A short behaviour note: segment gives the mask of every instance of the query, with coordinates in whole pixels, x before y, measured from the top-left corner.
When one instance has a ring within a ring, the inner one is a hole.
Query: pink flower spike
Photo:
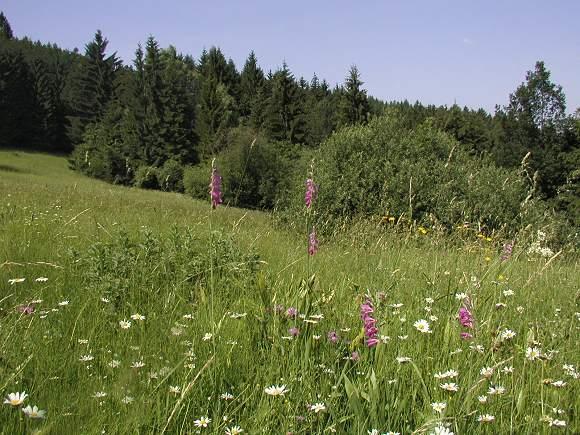
[[[306,181],[305,206],[309,209],[310,209],[317,196],[318,188],[314,182],[310,177]]]
[[[218,205],[222,204],[222,195],[221,186],[222,178],[219,173],[218,169],[214,166],[214,162],[212,162],[212,171],[210,185],[210,190],[211,204],[213,209],[217,208]]]

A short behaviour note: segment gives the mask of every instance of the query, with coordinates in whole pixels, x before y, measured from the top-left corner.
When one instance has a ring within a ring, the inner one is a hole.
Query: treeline
[[[566,115],[565,97],[561,87],[554,84],[543,62],[538,62],[511,96],[509,104],[490,114],[465,108],[425,106],[406,102],[384,102],[367,95],[359,72],[354,65],[347,74],[344,84],[332,87],[315,75],[310,79],[296,78],[285,63],[276,71],[264,71],[251,51],[241,70],[216,47],[205,50],[197,58],[179,53],[175,47],[161,48],[153,37],[137,48],[132,65],[124,65],[109,49],[107,40],[99,30],[81,53],[68,51],[54,45],[15,38],[6,17],[0,13],[0,146],[13,148],[26,147],[70,154],[71,166],[85,174],[115,183],[189,193],[194,196],[206,197],[210,160],[215,157],[223,169],[225,198],[232,205],[259,208],[274,208],[291,189],[296,171],[302,171],[333,132],[352,126],[366,125],[375,118],[396,116],[398,128],[413,131],[428,123],[434,132],[444,132],[454,140],[461,153],[500,168],[516,171],[527,154],[525,175],[531,194],[565,216],[572,225],[580,225],[580,118]]]

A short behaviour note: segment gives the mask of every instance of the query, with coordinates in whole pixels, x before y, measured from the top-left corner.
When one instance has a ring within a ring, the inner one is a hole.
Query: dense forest
[[[466,170],[449,174],[449,196],[440,197],[453,202],[462,187],[453,183],[453,177],[471,177],[484,167],[494,170],[485,172],[499,186],[515,173],[523,183],[511,197],[524,201],[532,200],[573,227],[580,227],[580,108],[568,116],[563,88],[552,82],[546,65],[539,60],[509,98],[508,106],[496,106],[495,113],[452,106],[425,106],[418,102],[385,102],[366,94],[359,70],[352,65],[343,84],[332,87],[323,78],[295,78],[286,62],[277,71],[263,71],[253,50],[240,69],[215,46],[201,52],[198,58],[179,53],[175,47],[161,48],[152,35],[136,49],[132,65],[124,65],[99,30],[82,52],[64,50],[57,46],[15,37],[6,16],[0,13],[0,148],[29,149],[68,154],[72,167],[88,175],[114,183],[186,193],[205,199],[212,158],[217,158],[224,180],[226,200],[232,205],[265,209],[283,206],[293,191],[298,172],[303,179],[311,160],[327,155],[337,162],[372,151],[367,157],[376,160],[374,179],[352,175],[366,189],[362,196],[406,195],[412,180],[403,181],[403,167],[413,167],[417,159],[425,159],[433,167],[425,169],[423,180],[431,178],[431,185],[441,183],[431,176],[452,160]],[[354,189],[348,192],[348,207],[334,185],[329,213],[342,216],[407,213],[405,201],[382,203],[379,208],[353,202]],[[434,213],[437,205],[426,200],[409,213],[413,219],[435,218],[450,225],[452,220],[471,219],[495,228],[509,220],[486,217],[480,212],[465,212],[468,202],[464,200],[461,213]],[[321,179],[328,178],[328,188],[339,178],[347,181],[349,169],[321,161]],[[401,190],[381,185],[387,167],[390,180],[400,178]],[[410,152],[416,144],[422,144],[421,153]],[[362,161],[360,172],[370,161]],[[362,145],[353,144],[364,137]],[[503,189],[491,189],[493,195]]]

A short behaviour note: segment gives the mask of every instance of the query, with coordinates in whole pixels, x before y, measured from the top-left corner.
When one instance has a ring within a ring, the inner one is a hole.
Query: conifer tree
[[[4,39],[9,40],[13,39],[14,37],[12,29],[6,17],[3,12],[0,12],[0,40]]]
[[[369,107],[366,91],[362,89],[363,83],[360,78],[360,74],[356,66],[352,65],[350,69],[347,77],[345,81],[343,101],[342,104],[342,122],[349,125],[367,122],[368,117]]]
[[[265,78],[262,69],[258,66],[257,59],[254,52],[251,51],[243,67],[240,78],[240,106],[239,104],[240,115],[247,120],[251,115],[253,107],[255,107],[257,103],[257,98],[261,97],[260,93],[263,93],[263,89]]]

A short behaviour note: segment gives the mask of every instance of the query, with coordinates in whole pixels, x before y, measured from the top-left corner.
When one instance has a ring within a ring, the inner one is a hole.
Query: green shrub
[[[209,162],[205,162],[198,165],[185,168],[183,174],[183,184],[185,193],[197,199],[209,200],[209,188],[211,169],[211,165]]]
[[[315,209],[319,226],[329,225],[333,227],[336,223],[351,219],[387,216],[397,216],[409,221],[450,228],[458,222],[469,221],[491,229],[497,229],[505,225],[520,225],[520,208],[526,194],[526,187],[516,172],[496,167],[491,161],[470,156],[451,136],[435,128],[429,120],[415,128],[405,127],[403,120],[397,111],[390,111],[384,116],[373,119],[367,126],[355,126],[341,130],[330,137],[320,148],[315,165],[315,182],[321,187]],[[294,210],[303,210],[304,182],[296,185]]]
[[[160,185],[159,180],[159,169],[154,167],[146,166],[141,166],[136,170],[135,177],[134,186],[145,189],[159,189]]]
[[[162,167],[158,171],[158,179],[161,189],[167,191],[184,192],[183,177],[184,170],[182,165],[176,160],[171,159],[166,161]]]

